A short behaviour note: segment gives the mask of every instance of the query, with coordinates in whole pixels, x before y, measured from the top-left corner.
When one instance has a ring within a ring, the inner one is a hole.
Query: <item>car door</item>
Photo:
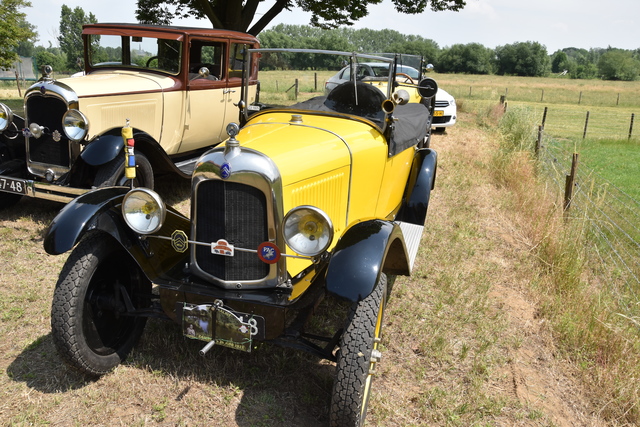
[[[185,121],[180,152],[186,152],[220,143],[227,136],[223,132],[228,122],[226,115],[227,101],[228,71],[227,62],[228,41],[214,41],[203,39],[191,39],[189,49],[189,64],[185,108]],[[200,70],[207,69],[208,75],[199,74]]]

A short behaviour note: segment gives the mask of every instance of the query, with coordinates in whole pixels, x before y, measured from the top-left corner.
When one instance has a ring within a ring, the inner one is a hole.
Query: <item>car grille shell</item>
[[[65,101],[56,97],[46,96],[42,96],[38,94],[34,94],[29,97],[26,102],[26,112],[28,124],[34,124],[44,127],[45,131],[41,137],[36,139],[35,137],[31,136],[26,137],[30,162],[34,162],[49,165],[53,165],[68,168],[71,162],[70,155],[69,141],[62,128],[62,117],[67,112],[68,107]],[[54,132],[61,137],[57,142],[52,135]]]
[[[262,243],[268,240],[266,196],[258,189],[244,184],[219,180],[211,180],[200,183],[196,197],[196,216],[197,220],[196,239],[200,242],[216,242],[220,239],[224,239],[232,245],[240,248],[255,249]],[[236,251],[233,257],[213,255],[209,246],[199,245],[195,250],[195,260],[202,271],[220,280],[226,281],[261,280],[269,274],[269,265],[261,261],[255,253]]]

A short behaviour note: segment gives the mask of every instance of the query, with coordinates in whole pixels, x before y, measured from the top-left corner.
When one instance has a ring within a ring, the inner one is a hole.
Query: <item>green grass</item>
[[[565,150],[578,152],[580,162],[585,164],[596,173],[595,180],[603,178],[636,200],[640,200],[640,142],[631,140],[598,139],[598,140],[587,139],[575,142],[571,141],[557,141]]]

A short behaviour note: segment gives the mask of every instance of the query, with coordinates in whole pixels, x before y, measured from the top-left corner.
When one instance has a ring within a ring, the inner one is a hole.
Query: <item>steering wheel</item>
[[[396,79],[399,77],[404,77],[405,79],[404,83],[406,83],[415,84],[414,80],[408,75],[404,73],[396,73],[395,75]]]
[[[157,60],[158,58],[158,56],[153,56],[149,58],[146,62],[146,67],[150,67],[150,64],[153,60]]]

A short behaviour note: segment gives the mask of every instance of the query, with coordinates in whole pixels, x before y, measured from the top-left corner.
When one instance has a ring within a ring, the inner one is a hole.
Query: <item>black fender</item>
[[[4,153],[3,148],[0,144],[0,175],[8,176],[18,178],[28,178],[28,172],[25,159],[10,159],[9,155],[5,156]]]
[[[55,217],[46,232],[44,240],[44,250],[51,255],[59,255],[73,248],[85,233],[94,229],[99,229],[107,232],[121,241],[129,239],[125,231],[107,212],[111,209],[120,205],[125,194],[130,190],[126,187],[106,187],[86,193],[69,202]],[[127,228],[126,224],[122,219],[122,225]]]
[[[121,154],[124,147],[124,143],[121,133],[121,128],[114,128],[105,133],[95,137],[89,142],[80,154],[81,159],[88,165],[96,167],[107,163]],[[136,152],[144,154],[150,162],[155,174],[160,173],[173,173],[186,178],[190,178],[191,174],[186,174],[176,167],[174,162],[158,142],[147,133],[138,129],[134,128],[133,131]]]
[[[112,129],[107,133],[93,138],[86,146],[81,153],[80,156],[85,163],[92,166],[99,166],[107,163],[115,158],[120,154],[124,146],[124,142],[120,132],[121,130]]]
[[[365,299],[373,290],[381,273],[398,274],[408,275],[410,271],[408,257],[403,235],[399,225],[389,221],[375,219],[357,223],[349,228],[340,239],[335,247],[327,268],[326,281],[326,288],[328,293],[342,299],[355,302]]]
[[[430,195],[435,186],[437,162],[437,152],[428,148],[416,150],[405,194],[405,197],[396,217],[396,220],[423,226],[425,222],[429,203]]]
[[[120,208],[125,195],[130,189],[126,187],[105,187],[83,194],[67,204],[53,220],[44,237],[44,249],[48,254],[57,255],[72,249],[86,233],[97,230],[107,233],[120,243],[139,265],[146,276],[152,281],[160,277],[170,280],[179,272],[188,260],[188,251],[181,253],[174,250],[171,245],[171,241],[150,236],[144,239],[129,228],[122,216]],[[176,230],[182,230],[188,237],[190,232],[190,221],[176,210],[168,207],[163,227],[155,234],[168,237]]]

